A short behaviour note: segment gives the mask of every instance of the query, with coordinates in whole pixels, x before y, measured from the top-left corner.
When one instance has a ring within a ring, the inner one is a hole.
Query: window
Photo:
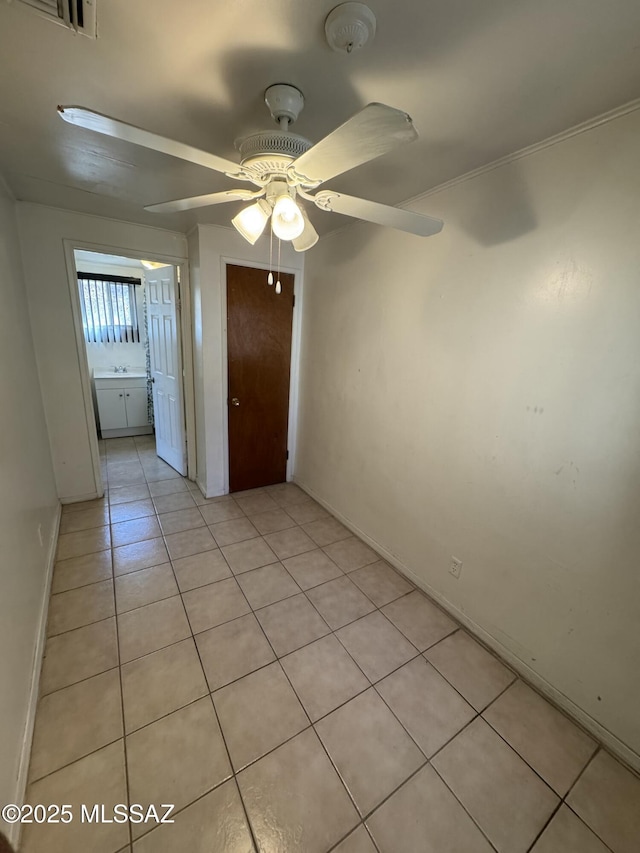
[[[135,287],[141,284],[141,279],[78,272],[78,279],[84,336],[88,343],[132,343],[140,341]]]

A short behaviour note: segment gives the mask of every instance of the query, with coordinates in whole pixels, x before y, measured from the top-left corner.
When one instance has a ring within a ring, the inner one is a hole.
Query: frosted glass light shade
[[[301,207],[301,211],[304,221],[304,229],[300,235],[292,240],[293,247],[296,252],[303,252],[314,246],[318,240],[318,235],[307,216],[305,211]]]
[[[270,207],[263,199],[259,199],[256,203],[245,208],[232,219],[232,223],[238,231],[249,243],[254,244],[263,232],[269,217],[270,212]]]
[[[302,214],[298,206],[292,198],[288,195],[282,195],[277,200],[274,206],[272,217],[272,224],[273,230],[276,236],[283,240],[292,240],[300,236],[304,230],[305,224]]]

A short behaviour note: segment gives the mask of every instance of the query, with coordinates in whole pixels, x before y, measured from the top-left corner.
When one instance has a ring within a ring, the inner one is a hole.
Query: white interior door
[[[179,288],[175,267],[167,266],[147,272],[145,276],[147,291],[148,325],[157,455],[183,475],[187,474],[186,455],[186,437],[184,413],[179,314]]]

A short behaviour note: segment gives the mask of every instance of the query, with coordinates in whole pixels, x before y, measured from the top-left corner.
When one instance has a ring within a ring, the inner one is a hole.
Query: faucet
[[[114,366],[114,372],[117,373],[127,373],[127,367],[122,365],[118,366]]]

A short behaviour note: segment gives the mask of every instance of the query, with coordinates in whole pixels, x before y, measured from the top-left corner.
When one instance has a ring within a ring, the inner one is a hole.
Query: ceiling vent
[[[97,37],[96,0],[18,0],[22,3],[31,7],[47,18],[72,30],[93,39]]]

